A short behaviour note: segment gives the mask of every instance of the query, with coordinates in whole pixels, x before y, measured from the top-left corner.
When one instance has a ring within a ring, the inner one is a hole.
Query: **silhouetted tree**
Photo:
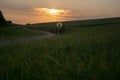
[[[0,25],[2,25],[5,27],[6,26],[16,26],[18,24],[13,24],[12,21],[6,21],[6,20],[3,15],[1,10],[0,12]],[[1,27],[2,27],[3,26],[1,26]]]
[[[1,11],[0,12],[0,25],[3,25],[7,23]]]

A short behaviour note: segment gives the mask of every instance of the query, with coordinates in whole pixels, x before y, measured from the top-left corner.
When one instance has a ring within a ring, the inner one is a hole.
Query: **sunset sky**
[[[61,21],[74,20],[91,19],[97,18],[110,17],[120,17],[120,0],[0,0],[0,9],[3,13],[5,17],[7,20],[11,20],[15,23],[25,24],[28,23],[39,23],[46,22]]]

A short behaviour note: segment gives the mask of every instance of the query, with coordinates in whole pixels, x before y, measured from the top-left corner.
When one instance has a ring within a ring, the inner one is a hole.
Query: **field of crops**
[[[27,42],[15,43],[4,44],[0,44],[0,80],[119,80],[120,78],[120,27],[120,23],[111,23],[113,24],[94,25],[89,27],[89,26],[84,27],[83,25],[79,27],[79,26],[76,27],[75,25],[71,26],[67,26],[67,27],[64,33],[60,35],[60,40],[59,42],[58,36],[56,36],[42,40],[32,40]],[[38,25],[36,29],[40,26],[42,25]],[[35,29],[33,25],[31,26]]]

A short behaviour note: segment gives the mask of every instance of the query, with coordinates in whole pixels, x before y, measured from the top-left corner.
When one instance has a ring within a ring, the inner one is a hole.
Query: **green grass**
[[[8,27],[0,28],[0,40],[14,39],[23,38],[29,37],[38,36],[46,34],[46,33],[34,30],[27,29],[21,26],[22,27]]]
[[[120,79],[119,75],[120,75],[120,29],[120,23],[116,23],[118,24],[104,25],[98,25],[91,27],[79,27],[78,25],[78,28],[71,27],[71,29],[69,33],[63,34],[59,37],[61,37],[61,42],[59,41],[57,36],[55,37],[49,38],[44,40],[44,41],[40,40],[36,40],[36,41],[32,40],[28,42],[24,43],[25,42],[17,43],[11,43],[3,45],[4,44],[0,45],[0,80],[118,80]]]

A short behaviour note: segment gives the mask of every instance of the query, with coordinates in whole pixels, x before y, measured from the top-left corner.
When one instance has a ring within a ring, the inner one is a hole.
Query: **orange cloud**
[[[34,7],[34,12],[35,10],[36,14],[42,15],[40,14],[45,15],[51,15],[53,13],[58,13],[56,15],[62,16],[69,15],[70,15],[71,11],[69,10],[62,9],[58,9],[46,8],[40,8],[36,7],[35,9]]]

